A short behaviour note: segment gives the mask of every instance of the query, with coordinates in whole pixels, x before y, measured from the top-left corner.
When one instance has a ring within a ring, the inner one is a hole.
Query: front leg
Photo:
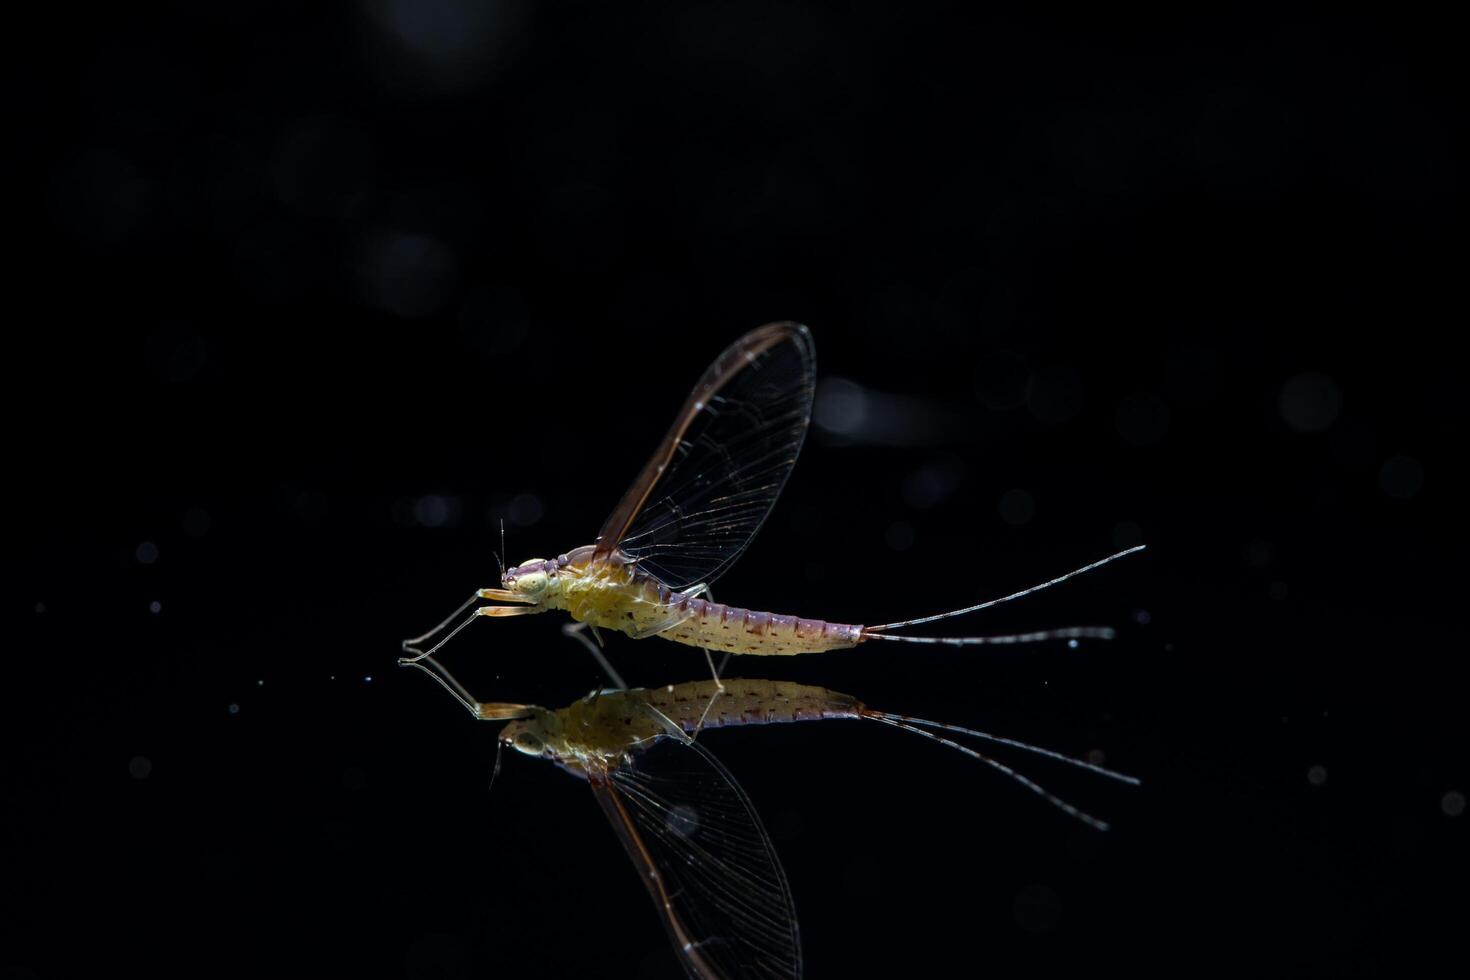
[[[442,622],[421,636],[401,641],[401,648],[404,653],[414,655],[408,659],[415,660],[426,658],[436,652],[471,621],[478,616],[506,616],[523,615],[542,611],[540,607],[535,605],[525,596],[502,589],[487,588],[478,590]],[[439,634],[480,599],[495,599],[523,604],[511,606],[487,606],[476,609],[425,652],[420,650],[421,645]]]

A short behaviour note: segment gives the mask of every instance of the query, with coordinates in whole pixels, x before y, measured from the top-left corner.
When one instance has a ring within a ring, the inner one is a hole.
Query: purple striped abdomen
[[[688,612],[690,618],[659,634],[669,639],[710,649],[750,655],[790,655],[848,648],[862,641],[862,627],[726,606],[697,598],[685,598],[675,602],[674,607]]]
[[[724,681],[725,693],[710,703],[718,690],[713,680],[692,682],[639,692],[647,701],[686,731],[694,731],[703,716],[705,728],[789,723],[837,718],[856,718],[862,707],[855,699],[826,689],[788,682],[730,679]]]

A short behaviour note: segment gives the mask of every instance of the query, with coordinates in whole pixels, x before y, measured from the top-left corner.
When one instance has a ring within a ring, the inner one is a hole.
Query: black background
[[[1258,15],[975,17],[966,5],[381,3],[221,4],[16,20],[7,31],[7,431],[12,530],[6,551],[4,846],[0,877],[0,976],[676,976],[652,907],[584,785],[517,756],[487,794],[495,741],[422,675],[393,667],[398,645],[494,578],[501,518],[513,562],[586,544],[709,359],[747,328],[790,317],[813,327],[822,386],[813,436],[770,522],[716,591],[721,601],[848,622],[880,622],[970,603],[1042,580],[1140,540],[1150,551],[1026,601],[948,625],[957,633],[1111,622],[1115,643],[961,651],[881,644],[795,661],[738,661],[735,673],[819,682],[887,709],[984,728],[1078,754],[1095,750],[1145,783],[1134,791],[1025,756],[1007,760],[1116,826],[1098,835],[967,758],[892,730],[847,722],[713,733],[708,738],[763,813],[793,883],[810,974],[1378,974],[1436,965],[1464,920],[1466,738],[1460,621],[1462,366],[1464,181],[1457,34],[1426,20]],[[550,617],[474,624],[444,656],[481,697],[563,705],[600,682],[596,668]],[[698,678],[697,651],[612,637],[609,653],[637,684]]]

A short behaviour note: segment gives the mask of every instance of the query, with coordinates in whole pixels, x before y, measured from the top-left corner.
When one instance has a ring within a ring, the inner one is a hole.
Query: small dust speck
[[[1464,794],[1458,791],[1452,790],[1443,795],[1441,802],[1441,809],[1445,815],[1453,817],[1461,816],[1466,810],[1466,798]]]
[[[46,607],[43,602],[37,602],[34,607],[36,614],[40,615],[45,613]]]
[[[1288,593],[1288,588],[1286,583],[1282,581],[1277,580],[1270,582],[1267,586],[1266,591],[1269,598],[1279,601],[1287,599]]]
[[[130,775],[135,779],[140,780],[146,779],[150,775],[152,767],[152,762],[148,757],[140,755],[132,758],[129,762],[128,767]]]
[[[257,686],[262,686],[263,688],[264,683],[264,679],[258,679],[257,682]]]
[[[1076,638],[1068,640],[1067,645],[1069,649],[1077,649],[1080,645],[1078,640]]]
[[[232,703],[228,705],[228,713],[232,715],[237,715],[240,711],[240,705],[236,703]]]
[[[161,602],[156,600],[149,603],[149,611],[154,614],[160,614],[162,607]]]
[[[1307,771],[1306,777],[1308,782],[1314,787],[1324,785],[1327,779],[1327,771],[1325,767],[1321,765],[1312,765]]]
[[[157,545],[150,541],[142,541],[137,547],[135,551],[136,560],[141,564],[146,565],[151,565],[158,559],[159,553]]]
[[[373,679],[372,675],[368,675],[364,677],[364,683],[371,683]]]
[[[1151,613],[1146,610],[1140,609],[1134,611],[1133,616],[1134,621],[1137,625],[1144,626],[1149,625],[1152,620]]]

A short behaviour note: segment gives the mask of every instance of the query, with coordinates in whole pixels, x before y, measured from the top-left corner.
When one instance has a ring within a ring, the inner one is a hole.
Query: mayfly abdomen
[[[700,727],[702,718],[704,728],[773,724],[860,717],[864,706],[854,698],[822,688],[788,682],[730,679],[722,682],[725,690],[721,694],[715,680],[693,682],[633,692],[685,731],[691,732]]]
[[[726,606],[696,598],[684,600],[688,617],[662,633],[665,638],[690,645],[748,655],[793,655],[853,647],[862,640],[862,627]]]

